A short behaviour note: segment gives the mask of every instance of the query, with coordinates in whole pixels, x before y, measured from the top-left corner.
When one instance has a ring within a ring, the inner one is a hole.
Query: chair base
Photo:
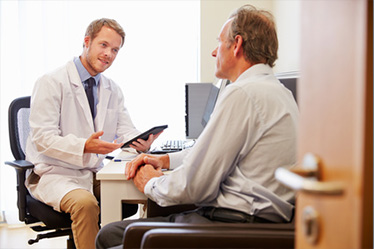
[[[69,238],[67,240],[67,248],[70,249],[75,249],[74,238],[73,240],[72,230],[70,229],[58,229],[54,231],[42,234],[38,234],[36,238],[28,240],[28,244],[31,245],[38,242],[42,239],[59,237],[64,236],[69,236]],[[35,231],[39,231],[43,230],[43,227],[40,226],[32,227],[32,229]]]

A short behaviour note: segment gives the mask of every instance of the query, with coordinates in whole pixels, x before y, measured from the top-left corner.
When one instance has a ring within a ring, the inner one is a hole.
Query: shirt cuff
[[[157,177],[153,177],[155,178],[151,178],[146,184],[144,188],[144,194],[148,197],[152,199],[151,197],[152,195],[152,191],[155,187],[154,186],[155,180],[156,182]]]
[[[176,168],[181,165],[182,165],[184,159],[188,153],[190,149],[186,149],[181,151],[172,153],[168,153],[169,159],[169,169],[172,170]]]

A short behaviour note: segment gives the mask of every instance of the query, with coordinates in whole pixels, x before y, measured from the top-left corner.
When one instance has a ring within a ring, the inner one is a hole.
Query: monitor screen
[[[213,85],[212,85],[207,101],[203,115],[201,124],[205,127],[210,118],[211,113],[212,113],[218,96],[219,90],[220,89]]]
[[[297,71],[292,71],[290,72],[278,73],[275,75],[280,82],[287,88],[291,91],[297,103],[297,83],[300,76],[300,73]]]
[[[213,111],[218,97],[223,90],[229,83],[229,81],[227,80],[222,80],[222,79],[218,81],[217,84],[213,84],[210,91],[205,108],[202,119],[201,124],[202,124],[204,128],[208,122]]]

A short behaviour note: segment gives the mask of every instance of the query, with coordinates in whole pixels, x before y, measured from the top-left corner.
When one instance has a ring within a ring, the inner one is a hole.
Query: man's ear
[[[241,35],[237,35],[235,36],[234,47],[234,56],[238,56],[238,55],[242,49],[243,41],[243,39]]]
[[[89,36],[85,36],[84,41],[85,48],[88,48],[90,43],[90,37]]]

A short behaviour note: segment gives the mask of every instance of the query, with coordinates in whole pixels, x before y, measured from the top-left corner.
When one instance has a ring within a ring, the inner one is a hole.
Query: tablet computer
[[[124,143],[124,144],[121,148],[129,147],[130,143],[131,144],[138,139],[148,140],[149,135],[152,134],[154,135],[162,131],[168,127],[168,125],[164,125],[160,126],[156,126],[139,135],[128,141]]]

